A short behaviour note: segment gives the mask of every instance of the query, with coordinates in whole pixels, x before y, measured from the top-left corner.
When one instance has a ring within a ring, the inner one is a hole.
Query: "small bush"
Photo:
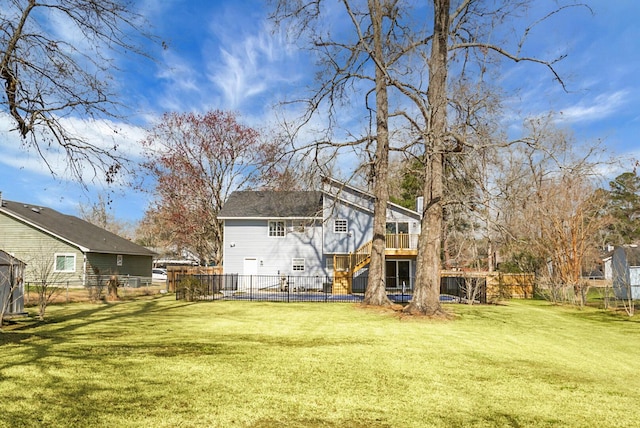
[[[177,290],[178,293],[182,293],[187,301],[192,301],[199,300],[200,297],[204,295],[206,290],[206,286],[199,280],[193,276],[183,276],[180,280]]]

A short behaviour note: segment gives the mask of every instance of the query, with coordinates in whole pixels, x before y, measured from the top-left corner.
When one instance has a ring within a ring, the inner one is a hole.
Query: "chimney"
[[[420,214],[421,218],[423,216],[424,206],[424,197],[422,196],[420,196],[416,198],[416,211]]]

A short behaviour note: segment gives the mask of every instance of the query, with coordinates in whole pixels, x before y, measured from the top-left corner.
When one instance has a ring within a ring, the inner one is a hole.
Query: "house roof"
[[[374,202],[375,197],[372,193],[347,184],[329,177],[323,177],[323,182],[337,190],[337,192],[324,192],[348,204],[351,203],[341,196],[342,190],[346,189],[364,198]],[[410,217],[413,217],[419,220],[421,214],[416,211],[388,201],[387,203],[387,207],[404,213]],[[374,211],[365,207],[359,207],[372,213]]]
[[[154,252],[77,217],[66,215],[49,208],[5,200],[1,201],[0,212],[30,226],[79,248],[82,252],[154,256]]]
[[[217,217],[222,220],[236,218],[305,218],[320,217],[322,212],[322,193],[318,191],[236,191],[231,194]]]
[[[624,247],[619,247],[625,254],[626,258],[626,262],[628,266],[634,266],[632,267],[640,266],[640,247],[636,246],[626,246]]]
[[[24,265],[24,262],[14,257],[8,253],[2,250],[0,250],[0,266],[7,266],[11,265],[13,266],[20,265]]]

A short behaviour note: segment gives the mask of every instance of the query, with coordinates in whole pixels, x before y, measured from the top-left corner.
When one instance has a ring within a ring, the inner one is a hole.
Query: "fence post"
[[[322,285],[322,290],[324,294],[325,298],[325,304],[328,300],[328,290],[325,290],[325,285],[323,284],[327,283],[330,278],[329,277],[325,277],[325,279]]]
[[[290,278],[290,276],[287,276],[287,281],[286,279],[287,288],[286,286],[287,292],[287,303],[291,302],[290,301],[290,295],[292,286]]]

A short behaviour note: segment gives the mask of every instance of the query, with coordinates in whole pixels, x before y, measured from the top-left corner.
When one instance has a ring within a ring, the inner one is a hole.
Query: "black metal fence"
[[[350,293],[336,287],[331,276],[265,276],[255,275],[245,276],[234,274],[210,275],[190,274],[192,275],[178,275],[176,279],[176,299],[193,301],[206,300],[236,300],[290,302],[362,302],[368,283],[368,278],[364,276],[356,276],[351,279],[351,288]],[[466,302],[470,300],[480,303],[486,302],[486,286],[484,282],[477,284],[470,291],[468,281],[455,281],[451,278],[442,278],[440,299],[444,302]],[[392,302],[403,304],[409,302],[414,294],[411,285],[414,281],[410,279],[397,288],[387,288],[387,295]]]

